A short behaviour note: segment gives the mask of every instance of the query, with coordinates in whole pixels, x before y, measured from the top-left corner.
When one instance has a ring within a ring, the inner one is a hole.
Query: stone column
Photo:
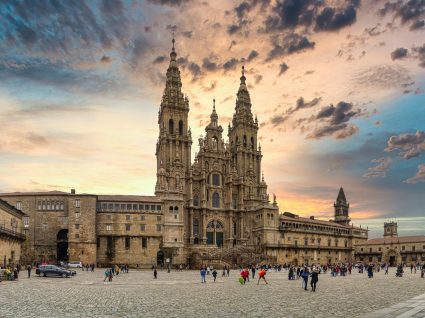
[[[193,228],[193,208],[190,208],[189,215],[189,224],[188,228],[190,232],[190,236],[189,234],[190,239],[189,240],[190,244],[192,244],[194,243]],[[198,226],[198,231],[199,229],[199,224]],[[199,237],[199,232],[198,235]]]
[[[206,233],[206,225],[207,227],[206,221],[207,223],[206,215],[206,211],[204,208],[202,211],[202,227],[201,231],[202,235],[202,244],[206,244],[207,240]]]

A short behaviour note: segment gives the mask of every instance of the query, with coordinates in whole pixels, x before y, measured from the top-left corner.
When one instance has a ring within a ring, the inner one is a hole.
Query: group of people
[[[119,266],[117,265],[113,265],[109,268],[106,268],[104,274],[104,279],[103,281],[104,283],[108,282],[112,282],[114,276],[119,276],[120,273],[128,273],[129,271],[129,266],[124,264]]]
[[[89,263],[85,264],[82,264],[82,271],[86,270],[88,273],[89,269],[92,273],[93,271],[94,273],[95,265],[94,263],[88,264]]]
[[[5,267],[3,273],[4,277],[2,277],[6,280],[11,281],[18,280],[20,269],[21,271],[21,267],[18,263],[16,266],[9,265]],[[1,282],[2,278],[0,275],[0,280]],[[0,265],[0,269],[3,269],[1,267]]]

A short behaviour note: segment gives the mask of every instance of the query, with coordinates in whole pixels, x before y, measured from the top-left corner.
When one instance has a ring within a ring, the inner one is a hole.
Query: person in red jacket
[[[259,278],[258,279],[257,286],[262,278],[264,280],[267,285],[268,283],[265,278],[266,273],[267,273],[265,269],[261,269],[258,274]]]
[[[241,271],[241,276],[243,279],[244,280],[243,284],[245,284],[248,277],[249,277],[249,273],[248,268],[247,270],[246,268]]]

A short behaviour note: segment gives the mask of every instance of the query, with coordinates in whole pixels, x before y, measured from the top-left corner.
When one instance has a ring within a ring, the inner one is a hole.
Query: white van
[[[78,261],[74,261],[76,262],[70,262],[68,263],[68,267],[73,268],[81,268],[83,267],[82,262]]]

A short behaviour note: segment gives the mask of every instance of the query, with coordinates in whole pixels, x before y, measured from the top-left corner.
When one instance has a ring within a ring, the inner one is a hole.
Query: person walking
[[[258,274],[259,278],[258,279],[257,286],[262,278],[264,280],[267,285],[268,283],[266,279],[265,280],[266,273],[267,273],[265,269],[261,269]]]
[[[252,278],[253,279],[255,279],[255,274],[256,270],[255,266],[251,266]]]
[[[154,279],[157,279],[157,269],[155,266],[153,271]]]
[[[385,266],[385,275],[389,275],[388,274],[389,267],[387,263]]]
[[[308,279],[310,275],[308,268],[309,267],[304,267],[303,272],[302,270],[301,276],[303,280],[303,284],[304,290],[308,290],[307,285],[308,287]]]
[[[104,273],[105,276],[103,282],[105,283],[108,279],[109,281],[110,272],[109,268],[108,270],[107,268]]]
[[[243,269],[240,274],[241,274],[241,276],[243,279],[243,284],[245,284],[247,280],[248,276],[249,278],[249,273],[248,269]]]
[[[373,278],[373,268],[372,264],[369,264],[368,269],[367,267],[368,278]]]
[[[30,278],[31,274],[32,267],[30,264],[27,266],[28,278]]]
[[[321,271],[316,268],[313,268],[311,275],[311,284],[310,282],[312,290],[314,292],[315,292],[318,280],[318,276],[320,272]]]
[[[215,282],[216,282],[217,274],[218,274],[215,268],[212,273],[212,274],[214,281]]]
[[[222,275],[222,277],[225,277],[226,275],[226,264],[223,268]]]
[[[230,271],[230,266],[227,266],[226,270],[227,272],[227,277],[229,277]]]
[[[201,279],[201,283],[206,283],[206,271],[205,267],[202,267],[200,271]]]

